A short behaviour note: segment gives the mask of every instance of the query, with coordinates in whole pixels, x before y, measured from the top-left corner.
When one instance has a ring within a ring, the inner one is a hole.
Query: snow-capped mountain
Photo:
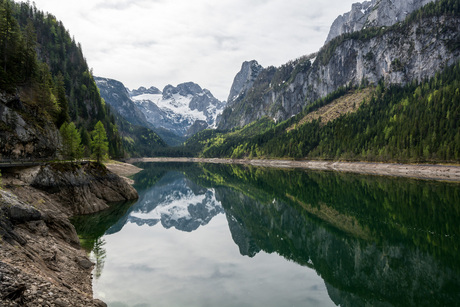
[[[133,124],[143,126],[147,128],[154,128],[146,119],[146,118],[139,108],[133,103],[125,86],[119,81],[107,78],[94,77],[95,82],[99,89],[102,98],[118,112],[122,116],[128,121]]]
[[[144,87],[129,92],[132,100],[145,116],[148,121],[156,127],[167,129],[181,136],[188,136],[189,129],[193,126],[196,121],[200,121],[200,127],[204,128],[215,128],[217,124],[217,118],[222,112],[225,106],[225,102],[222,102],[215,98],[210,91],[206,89],[202,89],[199,85],[191,82],[180,84],[176,87],[168,85],[161,91],[154,87],[147,89]],[[206,126],[202,125],[205,121]],[[197,129],[193,129],[195,133]]]
[[[157,133],[170,145],[177,145],[183,142],[186,138],[207,128],[216,128],[218,119],[224,108],[226,103],[222,102],[215,98],[209,90],[203,89],[198,85],[192,82],[180,84],[176,87],[169,85],[165,87],[163,91],[153,86],[149,88],[141,87],[131,91],[125,87],[122,83],[116,80],[106,78],[94,77],[101,94],[101,97],[129,122],[135,125],[140,125],[152,129]]]

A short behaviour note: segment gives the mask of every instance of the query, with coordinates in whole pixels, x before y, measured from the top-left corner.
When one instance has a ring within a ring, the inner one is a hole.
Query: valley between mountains
[[[353,4],[351,10],[335,18],[322,48],[310,54],[302,54],[282,65],[264,67],[251,55],[237,68],[226,102],[217,99],[211,91],[190,80],[160,89],[153,84],[130,89],[110,76],[94,76],[80,45],[58,17],[40,10],[35,3],[1,0],[0,10],[0,306],[108,306],[102,299],[93,298],[92,271],[103,269],[81,249],[81,245],[93,247],[108,229],[101,219],[94,224],[100,236],[86,241],[71,222],[78,216],[116,210],[115,217],[121,217],[117,232],[124,226],[123,222],[152,227],[158,224],[189,233],[209,224],[215,216],[233,213],[244,218],[229,218],[235,241],[249,250],[263,241],[250,236],[271,234],[248,223],[244,229],[245,210],[257,208],[272,227],[276,210],[284,227],[284,216],[280,210],[294,203],[292,217],[303,216],[317,232],[320,243],[324,233],[338,242],[352,241],[347,230],[362,227],[356,224],[364,207],[377,203],[385,227],[391,227],[411,244],[406,253],[439,262],[452,284],[458,281],[457,268],[442,261],[457,253],[450,239],[456,236],[458,225],[441,222],[435,235],[430,224],[413,220],[415,203],[429,194],[426,212],[443,211],[434,203],[441,203],[456,213],[460,175],[460,0],[371,0]],[[389,243],[389,248],[375,253],[383,263],[365,263],[391,285],[392,277],[403,279],[397,254],[402,245],[383,236],[367,217],[362,224],[367,236],[355,238],[347,256],[359,265],[359,257],[372,253],[354,254],[365,240],[370,251]],[[311,190],[318,182],[339,185],[345,193],[352,180],[369,198],[362,207],[356,195],[350,195],[352,212],[345,211],[349,207],[327,208],[333,217],[318,212],[327,207],[328,194],[318,190],[318,208],[298,199],[311,200],[302,193],[311,170]],[[324,276],[331,299],[343,302],[378,302],[381,298],[345,286],[331,277],[336,270],[297,256],[300,266],[328,273]],[[398,186],[391,177],[408,177],[422,181],[396,178],[418,194],[409,200],[408,212],[401,213],[395,194],[406,200],[406,191],[391,194]],[[302,196],[279,193],[277,200],[267,189],[271,171]],[[171,185],[198,204],[196,210],[177,206],[183,199],[175,199],[174,205],[168,204]],[[143,192],[144,211],[153,210],[148,223],[129,213],[140,194],[134,187]],[[307,238],[304,227],[301,240],[287,230],[286,241],[269,238],[269,255],[292,238],[290,249]],[[123,162],[155,165],[138,178],[143,183],[137,187],[132,175],[143,170]],[[440,296],[447,301],[458,301],[458,294],[451,294],[449,284]],[[180,214],[180,224],[172,215],[165,218],[165,211]],[[372,192],[365,180],[372,177],[372,185],[378,192]],[[231,204],[243,200],[242,212]],[[417,262],[412,268],[425,280]],[[384,195],[384,204],[378,204],[376,195]],[[372,175],[360,180],[352,173]],[[343,218],[350,227],[337,228]],[[164,186],[153,188],[164,175]],[[308,213],[296,214],[298,208],[308,208]],[[162,201],[149,201],[159,193]],[[443,280],[437,280],[440,289],[444,289]],[[396,261],[399,267],[386,270]],[[196,162],[200,167],[185,167]],[[221,164],[221,168],[203,166]],[[290,250],[283,255],[297,255]],[[377,282],[368,289],[378,289]]]

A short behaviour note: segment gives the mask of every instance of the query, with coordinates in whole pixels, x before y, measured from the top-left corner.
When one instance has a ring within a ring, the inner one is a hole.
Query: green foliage
[[[35,49],[36,45],[36,39],[34,29],[32,23],[27,23],[23,31],[21,29],[13,15],[12,7],[7,1],[0,5],[0,49],[1,73],[3,77],[0,83],[2,88],[7,91],[14,90],[14,86],[18,83],[28,83],[34,78],[37,66]]]
[[[108,143],[106,131],[101,121],[98,121],[91,135],[92,137],[91,144],[91,148],[93,157],[97,160],[98,163],[101,163],[103,161],[108,159],[109,143]]]
[[[55,80],[55,96],[57,100],[58,111],[56,115],[56,126],[60,126],[66,122],[70,120],[68,102],[65,90],[64,78],[60,72],[56,77]]]
[[[299,214],[309,218],[316,215],[321,218],[321,212],[336,212],[330,222],[337,221],[333,226],[353,234],[360,234],[375,245],[388,240],[395,242],[406,241],[417,250],[421,249],[427,251],[435,257],[453,261],[458,265],[457,255],[460,245],[454,238],[460,233],[457,221],[460,214],[457,207],[460,192],[458,185],[400,178],[389,180],[383,177],[334,172],[321,172],[294,170],[282,170],[249,166],[206,164],[202,164],[199,171],[191,172],[187,170],[187,175],[193,180],[204,186],[216,188],[229,187],[234,191],[238,191],[254,200],[250,203],[263,202],[269,204],[275,199],[299,208]],[[241,216],[255,217],[247,212],[254,208],[256,212],[268,206],[259,207],[251,205],[243,210]],[[231,211],[242,200],[234,202],[222,202],[223,206],[229,205]],[[428,236],[422,229],[429,230],[438,235]],[[348,217],[353,217],[354,223],[343,223]],[[283,214],[287,212],[276,206],[276,211]],[[257,227],[261,227],[258,219]]]
[[[263,104],[264,96],[273,91],[281,91],[294,81],[298,74],[307,72],[311,67],[311,61],[309,57],[301,57],[277,68],[271,66],[261,71],[255,80],[253,85],[245,95],[241,95],[234,103],[232,108],[227,108],[223,111],[221,124],[219,124],[219,129],[226,130],[232,127],[239,127],[240,116],[250,116],[254,113],[253,106]],[[234,114],[238,114],[238,116],[232,115]]]
[[[159,137],[159,135],[150,129],[140,126],[133,125],[119,115],[114,114],[116,124],[119,130],[119,133],[122,138],[123,147],[126,152],[125,156],[134,157],[148,157],[155,156],[160,151],[164,150],[167,146],[163,139]]]
[[[228,133],[204,132],[190,139],[187,143],[200,152],[204,157],[257,158],[305,158],[314,159],[355,160],[409,162],[460,162],[460,127],[457,122],[460,117],[460,62],[446,69],[434,77],[419,84],[414,82],[404,87],[394,86],[385,88],[381,82],[376,88],[370,101],[361,105],[357,112],[345,115],[324,125],[317,121],[298,126],[293,131],[287,131],[288,127],[294,126],[307,114],[347,93],[351,88],[343,88],[306,108],[302,113],[282,123],[264,126],[258,121],[242,129]],[[258,131],[258,133],[244,133],[247,131]]]
[[[248,149],[252,147],[249,144],[250,140],[259,137],[271,129],[275,128],[275,123],[269,118],[265,117],[242,128],[238,129],[234,129],[230,132],[224,132],[213,130],[205,130],[195,135],[185,143],[185,148],[196,154],[200,152],[202,156],[209,157],[218,157],[223,156],[237,158],[248,157],[250,151]]]
[[[66,159],[73,160],[77,160],[82,158],[84,153],[84,148],[81,143],[81,137],[79,132],[76,128],[75,124],[73,122],[69,123],[65,122],[60,128],[60,132],[63,142],[63,147],[61,151],[62,156]]]
[[[321,65],[327,65],[331,59],[335,52],[336,48],[346,41],[351,39],[365,41],[376,37],[380,37],[387,33],[394,31],[404,34],[410,32],[409,27],[416,21],[432,17],[447,16],[460,16],[460,0],[439,0],[428,4],[408,16],[405,20],[390,27],[369,27],[357,32],[347,33],[337,37],[332,40],[321,49],[318,55],[318,58]],[[452,41],[446,42],[448,47],[452,52],[459,44],[458,37],[454,37]],[[366,60],[372,60],[374,55],[368,53],[365,57]]]
[[[102,100],[90,70],[83,55],[80,45],[76,43],[62,23],[51,14],[40,11],[28,2],[16,3],[10,0],[0,0],[0,90],[12,94],[20,92],[21,101],[25,102],[33,115],[38,118],[42,117],[52,121],[59,127],[71,120],[79,129],[90,130],[98,120],[107,128],[107,135],[110,142],[109,152],[112,157],[123,157],[125,153],[122,140],[114,119],[109,108]]]

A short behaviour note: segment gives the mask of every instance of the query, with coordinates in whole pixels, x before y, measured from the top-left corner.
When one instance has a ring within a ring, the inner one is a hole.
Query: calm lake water
[[[74,222],[82,242],[95,264],[93,286],[95,297],[104,300],[110,307],[127,306],[189,306],[460,306],[460,184],[300,170],[280,170],[228,165],[190,164],[150,164],[138,165],[145,170],[134,176],[140,198],[136,203],[113,204],[109,210],[94,215],[75,218]]]

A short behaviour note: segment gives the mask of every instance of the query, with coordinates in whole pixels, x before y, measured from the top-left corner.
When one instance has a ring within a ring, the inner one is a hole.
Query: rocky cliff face
[[[243,63],[241,69],[237,74],[234,79],[227,102],[229,106],[233,105],[237,101],[239,97],[243,97],[248,90],[253,86],[254,82],[260,73],[264,68],[260,65],[259,65],[257,61],[253,60],[251,61],[247,61]]]
[[[96,306],[103,307],[107,304],[92,298],[91,272],[94,265],[86,256],[86,252],[81,249],[79,237],[69,219],[72,215],[90,213],[107,208],[107,202],[118,201],[138,198],[137,192],[122,179],[101,165],[89,164],[80,166],[67,164],[51,164],[46,166],[23,169],[9,169],[4,173],[3,182],[5,190],[0,189],[0,301],[2,306]]]
[[[11,178],[5,173],[4,183],[8,190],[0,190],[0,301],[2,306],[96,306],[103,307],[107,305],[98,300],[93,300],[92,295],[91,272],[94,264],[87,258],[86,252],[80,248],[79,239],[74,227],[69,220],[69,215],[58,199],[47,193],[33,188],[21,180]],[[30,173],[36,174],[34,170]]]
[[[153,86],[149,87],[151,88],[140,87],[129,92],[131,96],[136,96],[144,94],[150,94],[154,95],[158,94],[162,94],[161,90]]]
[[[284,120],[298,113],[308,104],[335,91],[340,87],[348,85],[360,85],[363,80],[375,84],[382,79],[388,84],[406,84],[412,81],[430,77],[442,68],[455,63],[460,59],[460,49],[457,44],[460,39],[460,18],[453,16],[435,16],[395,25],[389,28],[377,30],[364,30],[352,35],[339,37],[324,46],[315,57],[305,57],[270,72],[274,68],[268,68],[261,72],[246,95],[225,109],[219,129],[230,129],[236,126],[243,126],[264,116],[268,116],[276,121]],[[288,72],[283,75],[283,70]]]
[[[93,163],[85,165],[55,164],[50,164],[42,167],[32,176],[28,180],[32,186],[51,194],[57,200],[67,207],[69,215],[77,215],[94,213],[108,208],[107,202],[117,202],[137,199],[138,196],[136,190],[120,177],[107,170],[105,166]]]
[[[57,151],[61,144],[59,132],[51,121],[45,118],[38,118],[34,110],[25,106],[18,96],[7,95],[0,92],[0,160],[5,159],[12,159],[16,160],[29,159],[51,159],[56,157]]]
[[[390,26],[400,21],[404,21],[410,13],[419,9],[425,5],[436,0],[374,0],[370,1],[365,1],[361,3],[356,3],[352,5],[352,10],[340,16],[334,21],[327,38],[326,43],[330,41],[336,37],[346,33],[350,33],[362,30],[367,27],[375,27]]]
[[[106,78],[94,77],[95,81],[100,91],[101,97],[108,103],[122,116],[128,121],[133,124],[143,126],[147,128],[153,127],[149,124],[144,115],[139,109],[132,101],[129,96],[128,91],[122,83],[116,80]]]

